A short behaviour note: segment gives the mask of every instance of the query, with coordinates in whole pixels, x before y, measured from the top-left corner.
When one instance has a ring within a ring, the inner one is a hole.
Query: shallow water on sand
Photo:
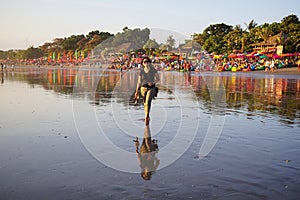
[[[300,194],[300,76],[256,73],[216,73],[212,72],[196,73],[160,72],[161,81],[158,86],[159,92],[152,105],[150,127],[152,138],[157,140],[159,150],[155,155],[160,162],[150,181],[145,181],[141,176],[139,163],[133,140],[137,137],[142,141],[144,133],[144,114],[142,102],[135,104],[132,100],[136,79],[136,71],[107,71],[91,68],[23,68],[8,69],[1,74],[0,97],[0,199],[297,199]]]

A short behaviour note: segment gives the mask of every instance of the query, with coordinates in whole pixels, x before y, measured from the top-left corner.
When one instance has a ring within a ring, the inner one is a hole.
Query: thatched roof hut
[[[273,53],[277,52],[277,54],[281,54],[283,49],[283,41],[287,39],[287,35],[282,32],[279,33],[279,34],[269,37],[267,40],[262,42],[251,44],[252,47],[253,45],[253,51],[256,52],[260,51],[265,52],[269,52],[269,53],[273,52]]]

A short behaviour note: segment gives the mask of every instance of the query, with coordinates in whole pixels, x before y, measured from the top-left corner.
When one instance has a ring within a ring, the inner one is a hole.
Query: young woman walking
[[[138,78],[136,90],[135,95],[135,99],[138,99],[139,95],[139,91],[140,91],[143,98],[144,103],[145,117],[145,124],[148,125],[150,120],[150,112],[152,99],[154,98],[156,92],[155,85],[155,84],[159,82],[160,79],[157,71],[152,64],[150,59],[147,57],[142,58],[142,63],[143,69],[141,69]]]

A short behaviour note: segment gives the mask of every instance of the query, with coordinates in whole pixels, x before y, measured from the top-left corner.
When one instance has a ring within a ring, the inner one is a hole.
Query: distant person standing
[[[265,72],[270,71],[270,63],[269,59],[266,59],[265,64],[264,62],[265,68]]]
[[[140,91],[143,98],[145,114],[145,124],[148,125],[150,120],[150,112],[152,99],[154,98],[156,92],[155,85],[155,84],[159,82],[160,79],[157,71],[152,64],[150,59],[148,57],[144,57],[141,62],[143,67],[140,71],[138,78],[135,95],[135,99],[138,99],[139,95],[139,91]]]
[[[276,70],[275,66],[275,62],[273,58],[270,63],[270,71],[273,72]]]

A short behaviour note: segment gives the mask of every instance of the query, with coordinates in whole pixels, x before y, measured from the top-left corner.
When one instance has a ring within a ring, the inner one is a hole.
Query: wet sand
[[[157,139],[159,150],[156,156],[160,159],[160,166],[149,181],[142,180],[140,172],[126,172],[118,170],[118,166],[124,166],[127,160],[132,159],[132,165],[139,169],[139,162],[136,155],[133,139],[137,136],[141,139],[143,135],[143,105],[129,105],[121,87],[135,78],[132,72],[124,73],[112,72],[99,81],[97,72],[87,68],[78,73],[69,69],[51,68],[38,70],[30,68],[23,71],[4,72],[3,82],[0,86],[1,109],[0,116],[0,199],[96,199],[236,199],[295,199],[299,198],[300,178],[299,170],[300,162],[300,119],[299,115],[300,81],[295,71],[282,70],[275,72],[276,76],[262,76],[265,72],[215,73],[196,73],[189,77],[187,73],[167,72],[162,75],[162,83],[158,97],[153,103],[150,126],[153,139]],[[122,160],[116,160],[117,167],[110,167],[96,157],[91,148],[99,148],[100,152],[107,152],[100,142],[93,138],[96,144],[90,148],[83,141],[83,136],[93,133],[97,136],[102,130],[110,141],[131,154]],[[202,145],[209,127],[214,124],[215,115],[224,116],[225,120],[220,136],[211,152],[203,158],[199,159],[199,150]],[[216,85],[221,82],[226,82],[226,104],[219,102],[225,110],[213,104],[213,89],[206,86],[210,81]],[[180,145],[189,145],[185,152],[167,167],[166,164],[181,146],[175,146],[172,152],[164,153],[169,144],[173,141],[179,131]],[[199,123],[195,137],[190,137],[196,122]],[[124,81],[120,85],[121,90],[116,90],[115,84]],[[99,88],[98,92],[91,90],[95,85]],[[75,92],[73,86],[81,86]],[[291,75],[281,75],[283,71]]]

